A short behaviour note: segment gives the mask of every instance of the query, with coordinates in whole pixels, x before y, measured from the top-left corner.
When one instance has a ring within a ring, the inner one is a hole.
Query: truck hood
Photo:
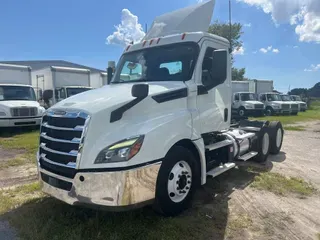
[[[17,100],[13,100],[11,101],[0,101],[0,106],[3,107],[11,108],[22,107],[37,107],[37,108],[41,105],[38,102],[34,101],[29,101]]]
[[[272,103],[281,105],[284,104],[289,104],[291,103],[280,101],[272,101]]]
[[[244,103],[249,104],[264,104],[262,102],[256,101],[244,101]]]
[[[77,109],[85,111],[90,114],[93,114],[102,110],[110,108],[116,108],[126,103],[135,99],[131,94],[131,90],[133,85],[138,83],[124,83],[122,84],[116,84],[108,85],[98,89],[96,89],[78,94],[64,100],[58,103],[52,107],[53,109],[57,108],[62,109]],[[149,85],[149,96],[151,96],[162,93],[187,87],[183,82],[154,82],[152,83],[145,83]]]

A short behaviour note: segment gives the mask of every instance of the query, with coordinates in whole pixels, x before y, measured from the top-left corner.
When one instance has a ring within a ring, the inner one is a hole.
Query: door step
[[[225,140],[220,142],[219,142],[209,145],[208,145],[204,148],[206,148],[206,150],[212,151],[216,149],[221,148],[232,144],[234,143],[230,140]]]
[[[245,161],[246,161],[254,157],[259,153],[257,152],[251,151],[253,152],[250,152],[246,154],[245,154],[238,158],[238,160]]]
[[[236,166],[235,163],[227,163],[225,164],[220,166],[213,169],[208,172],[207,171],[207,176],[215,177],[235,167]]]

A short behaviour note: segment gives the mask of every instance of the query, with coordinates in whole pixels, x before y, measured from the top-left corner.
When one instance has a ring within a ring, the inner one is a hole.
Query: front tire
[[[238,111],[238,115],[241,117],[244,117],[246,114],[246,109],[244,107],[240,107]]]
[[[199,178],[197,171],[197,162],[192,152],[185,148],[180,146],[174,146],[168,153],[164,159],[160,168],[158,175],[157,183],[156,188],[156,194],[154,208],[157,212],[166,216],[175,216],[179,214],[185,210],[189,207]]]
[[[269,124],[270,140],[271,141],[270,148],[270,153],[273,154],[278,154],[280,151],[282,146],[283,140],[284,131],[281,122],[275,121],[274,121]]]
[[[274,115],[274,111],[271,107],[267,107],[265,111],[266,111],[265,114],[266,116],[270,116]]]

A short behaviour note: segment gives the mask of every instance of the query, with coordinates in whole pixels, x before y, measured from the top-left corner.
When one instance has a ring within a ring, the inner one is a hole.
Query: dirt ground
[[[244,171],[238,174],[240,170],[253,166],[260,166],[250,162],[241,163],[238,169],[232,170],[214,179],[208,179],[208,183],[199,190],[195,199],[193,209],[186,214],[203,214],[208,219],[209,227],[214,225],[217,230],[214,234],[212,233],[205,239],[234,239],[238,240],[255,239],[269,240],[274,239],[306,240],[311,239],[319,240],[317,235],[320,231],[320,122],[297,123],[297,125],[306,127],[306,131],[286,131],[282,149],[279,155],[270,156],[266,165],[262,167],[264,171],[276,172],[288,176],[294,176],[302,178],[310,183],[319,190],[315,195],[305,198],[299,198],[295,196],[279,196],[272,193],[253,189],[249,186],[255,175]],[[31,165],[0,170],[0,188],[7,187],[32,181],[36,178],[36,168]],[[15,239],[15,233],[5,221],[0,221],[0,239],[10,240]],[[0,149],[0,158],[12,156],[4,150]]]

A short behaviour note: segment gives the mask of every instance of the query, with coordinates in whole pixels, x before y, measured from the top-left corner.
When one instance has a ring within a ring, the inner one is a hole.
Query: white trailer
[[[37,157],[39,178],[44,192],[71,205],[94,205],[120,209],[153,203],[156,210],[165,215],[171,216],[179,214],[188,207],[197,187],[206,183],[208,177],[215,177],[235,167],[238,161],[246,161],[250,159],[262,163],[266,161],[270,153],[276,154],[280,151],[284,132],[280,122],[257,121],[242,120],[238,126],[231,126],[231,68],[230,45],[228,40],[207,32],[211,19],[214,0],[158,17],[143,41],[128,46],[120,59],[110,85],[75,96],[71,99],[66,99],[49,109],[43,118]],[[163,25],[160,29],[159,22]]]
[[[16,65],[6,64],[0,64],[0,127],[8,127],[31,126],[35,126],[40,124],[41,118],[45,110],[40,105],[36,100],[34,89],[31,86],[31,67],[27,66]]]
[[[108,84],[107,79],[107,73],[105,72],[99,72],[101,73],[97,72],[99,73],[92,73],[90,77],[90,83],[91,81],[90,86],[93,88],[99,88],[103,86]]]
[[[37,91],[37,97],[44,100],[45,104],[51,106],[60,101],[67,98],[72,96],[92,89],[91,85],[90,76],[90,70],[86,69],[54,66],[45,68],[32,72],[32,85]]]
[[[248,116],[262,116],[264,113],[264,105],[263,103],[256,100],[256,97],[254,92],[250,92],[250,81],[232,81],[232,111],[234,115],[237,115],[241,117]]]
[[[273,92],[274,88],[274,82],[271,80],[253,80],[249,81],[249,91],[254,93],[258,95],[262,93]]]

